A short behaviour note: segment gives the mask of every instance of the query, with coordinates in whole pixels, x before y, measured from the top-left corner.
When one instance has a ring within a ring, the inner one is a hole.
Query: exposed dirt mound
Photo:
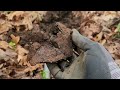
[[[35,24],[33,24],[33,29],[30,31],[28,31],[22,30],[26,27],[22,26],[21,25],[21,30],[17,32],[14,31],[16,30],[11,30],[6,34],[8,34],[7,36],[10,36],[12,32],[15,36],[20,36],[20,38],[21,38],[19,43],[26,49],[29,51],[28,55],[28,59],[32,65],[35,65],[36,63],[43,62],[55,62],[59,60],[65,59],[72,56],[73,54],[72,49],[73,51],[71,36],[71,29],[70,29],[66,27],[68,26],[63,24],[64,19],[68,17],[71,13],[72,12],[65,11],[67,12],[60,11],[56,12],[48,12],[45,17],[44,17],[42,22]],[[9,39],[10,41],[9,37],[8,37],[8,41],[9,43]]]
[[[54,23],[52,28],[50,28],[49,34],[47,31],[43,33],[44,35],[42,36],[46,35],[44,41],[42,41],[38,44],[40,44],[40,48],[37,51],[32,58],[31,62],[33,63],[44,62],[55,62],[62,59],[66,59],[67,57],[71,57],[72,55],[72,49],[73,51],[72,44],[72,43],[70,32],[72,31],[62,24],[60,23],[56,23],[54,26]]]

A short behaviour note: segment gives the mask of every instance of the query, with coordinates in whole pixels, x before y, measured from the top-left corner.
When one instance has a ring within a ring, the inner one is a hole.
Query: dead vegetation
[[[120,65],[120,44],[119,46],[120,38],[120,12],[118,11],[1,11],[0,14],[0,78],[3,79],[41,79],[40,71],[43,70],[43,63],[41,62],[55,62],[59,60],[65,59],[72,56],[72,47],[73,49],[71,38],[70,36],[72,28],[76,28],[81,34],[95,41],[100,43],[105,46],[105,47],[111,54],[117,64]]]

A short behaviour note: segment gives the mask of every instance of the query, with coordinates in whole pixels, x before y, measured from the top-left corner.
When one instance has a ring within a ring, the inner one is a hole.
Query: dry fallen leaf
[[[101,30],[100,26],[97,24],[91,21],[90,20],[87,24],[86,22],[86,25],[80,29],[80,33],[88,37],[89,38],[93,38],[93,34],[99,33]]]
[[[18,62],[23,61],[21,62],[25,61],[25,59],[24,61],[25,57],[28,53],[28,51],[23,48],[21,47],[23,46],[17,45],[16,50],[17,54],[18,52],[18,56],[17,60]]]
[[[43,64],[36,64],[35,66],[31,66],[25,69],[24,72],[32,71],[38,69],[36,68],[41,68],[42,70]]]
[[[21,62],[20,60],[19,65],[28,65],[27,59],[27,55],[21,56],[23,55],[18,55],[19,61],[21,58]]]
[[[99,12],[102,14],[100,16],[96,15],[93,17],[93,20],[98,22],[102,20],[104,22],[105,21],[109,22],[108,21],[115,18],[116,16],[117,18],[117,13],[114,11],[106,11],[102,12],[103,11]]]
[[[31,30],[33,27],[32,22],[29,17],[27,17],[23,20],[22,24],[25,25],[26,25],[26,30]]]
[[[0,41],[0,48],[7,49],[9,45],[8,44],[6,41]]]
[[[9,28],[13,27],[8,23],[3,23],[5,24],[0,24],[0,34],[8,31],[9,30],[11,29]]]
[[[23,15],[24,13],[24,11],[17,11],[13,12],[7,15],[8,20],[13,20],[13,17],[16,16],[16,18],[17,18]]]
[[[8,26],[11,25],[9,26],[11,27],[7,27],[6,23],[5,25],[6,22],[2,20],[0,24],[1,24],[0,27],[1,25],[0,30],[0,34],[1,34],[8,31],[9,30],[13,27],[14,28],[18,30],[16,31],[20,31],[22,29],[20,28],[22,24],[23,25],[26,27],[26,30],[31,30],[33,27],[33,21],[37,19],[37,20],[41,19],[42,15],[39,14],[41,13],[36,12],[38,13],[34,12],[30,12],[16,11],[17,12],[13,12],[7,15],[7,20],[8,20],[7,22]],[[27,57],[28,51],[21,47],[22,46],[17,45],[17,48],[16,46],[15,50],[10,49],[10,47],[8,47],[8,43],[4,41],[5,42],[1,41],[1,45],[2,44],[0,48],[3,48],[8,50],[4,51],[1,49],[0,50],[1,56],[0,54],[1,59],[0,60],[3,59],[5,59],[5,61],[9,60],[10,61],[18,60],[19,64],[20,65],[22,66],[25,65],[29,66],[24,70],[27,72],[22,71],[20,72],[23,72],[25,75],[25,73],[34,70],[38,68],[42,68],[42,65],[32,66],[27,62]],[[18,43],[20,39],[20,37],[18,36],[14,36],[13,34],[9,35],[11,36],[12,40],[14,43],[18,44]],[[10,69],[4,68],[3,69],[3,70],[7,77],[7,74],[10,74],[12,70],[9,68]],[[2,36],[1,35],[0,40],[4,40]],[[2,69],[2,65],[0,65],[0,66]],[[23,17],[22,19],[20,18]]]
[[[120,46],[119,43],[115,42],[114,42],[110,41],[112,42],[107,42],[105,46],[106,48],[115,60],[118,59],[120,59],[120,52],[119,54],[120,50]]]
[[[37,69],[43,70],[43,64],[36,64],[35,66],[31,66],[31,65],[23,70],[21,71],[17,71],[16,73],[18,74],[15,76],[19,77],[17,76],[21,76],[28,72],[32,72]]]
[[[0,60],[4,59],[5,61],[10,60],[13,58],[15,58],[17,54],[13,51],[9,49],[8,49],[5,51],[4,51],[0,49]]]
[[[11,58],[13,58],[17,56],[17,54],[14,50],[10,49],[7,49],[5,52],[7,53],[5,54]]]
[[[119,67],[120,65],[120,59],[116,59],[115,62],[116,62]]]
[[[4,59],[6,57],[6,53],[1,49],[0,50],[0,60]]]
[[[37,18],[38,14],[37,12],[33,11],[31,13],[30,12],[28,16],[32,23],[36,18]]]
[[[20,39],[20,37],[18,36],[14,36],[13,34],[9,35],[11,36],[12,40],[15,44],[19,44],[18,43]]]
[[[107,40],[105,39],[104,39],[100,41],[100,44],[103,45],[105,44]]]
[[[16,27],[17,31],[18,31],[21,29],[19,28],[22,24],[23,25],[25,26],[25,30],[31,30],[33,27],[33,21],[37,20],[37,22],[41,21],[43,17],[46,13],[48,11],[17,11],[13,12],[7,15],[7,20],[8,18],[9,23],[12,23],[10,24]]]
[[[115,47],[116,48],[117,47],[110,45],[112,46],[108,46],[106,47],[110,54],[111,53],[115,53],[116,51]]]
[[[98,42],[99,41],[102,39],[103,33],[104,32],[101,32],[93,39]]]

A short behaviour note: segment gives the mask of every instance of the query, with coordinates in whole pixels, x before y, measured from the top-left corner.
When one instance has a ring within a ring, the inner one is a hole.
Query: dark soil
[[[19,35],[21,37],[20,44],[21,45],[28,50],[29,50],[28,60],[30,60],[30,63],[34,65],[35,64],[41,62],[55,62],[59,60],[65,59],[72,56],[73,54],[73,49],[71,37],[71,29],[74,28],[79,27],[80,23],[80,19],[74,17],[71,11],[48,11],[48,12],[41,22],[38,24],[34,24],[34,26],[33,30],[29,31],[22,30],[24,29],[24,26],[21,26],[21,31],[19,32],[15,32],[15,30],[10,30],[8,34],[10,35],[11,33],[15,35]],[[8,38],[7,40],[9,41],[10,39]]]

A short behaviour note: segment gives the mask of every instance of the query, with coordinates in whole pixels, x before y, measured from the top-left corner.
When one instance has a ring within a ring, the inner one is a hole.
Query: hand
[[[72,35],[72,39],[75,45],[77,46],[84,51],[86,52],[81,53],[81,55],[75,59],[74,60],[73,62],[69,67],[65,68],[64,72],[61,71],[59,67],[55,64],[48,64],[48,67],[53,75],[57,79],[84,79],[82,78],[89,79],[103,79],[118,78],[118,77],[117,78],[115,74],[114,76],[114,73],[111,75],[112,70],[114,70],[113,67],[117,67],[114,69],[119,69],[117,65],[115,63],[112,57],[108,51],[103,47],[105,46],[103,46],[98,43],[91,40],[86,37],[82,36],[76,29],[73,29]],[[118,76],[120,75],[120,72],[119,74]]]
[[[83,60],[84,62],[84,53],[81,53],[80,56],[75,59],[70,66],[65,68],[63,72],[56,63],[51,63],[53,64],[47,63],[47,65],[50,71],[55,79],[83,79],[85,75],[85,71],[84,68],[85,70],[84,64]]]
[[[76,29],[72,29],[73,33],[72,34],[72,39],[76,46],[77,46],[84,51],[86,51],[90,49],[92,47],[90,46],[94,44],[97,43],[93,41],[86,37],[81,35]]]
[[[53,64],[47,63],[47,65],[48,67],[53,76],[57,79],[80,79],[84,78],[85,74],[84,76],[85,72],[85,69],[83,59],[84,61],[84,55],[85,57],[84,53],[85,52],[81,53],[79,57],[75,58],[77,59],[73,58],[74,59],[75,59],[72,63],[68,68],[67,66],[63,72],[61,70],[56,63],[51,63]],[[71,30],[73,31],[72,35],[72,39],[75,44],[80,48],[83,50],[85,50],[89,49],[90,46],[88,46],[94,42],[92,41],[87,38],[83,36],[75,29]]]

